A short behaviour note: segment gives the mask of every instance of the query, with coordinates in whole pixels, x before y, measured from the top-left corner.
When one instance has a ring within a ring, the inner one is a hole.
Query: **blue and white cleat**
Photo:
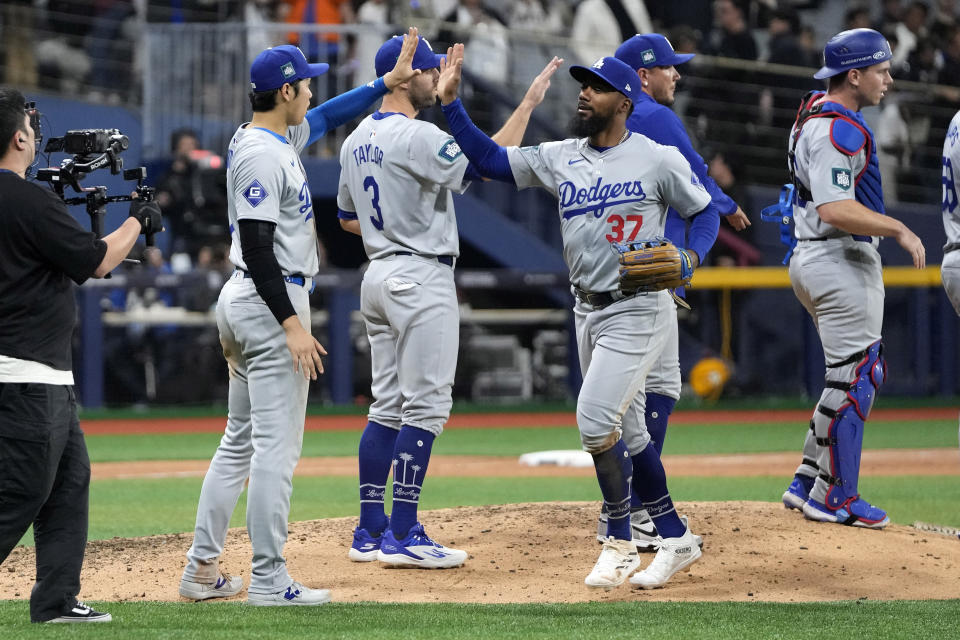
[[[365,529],[357,527],[354,532],[352,545],[348,553],[348,557],[351,561],[358,562],[372,562],[378,559],[378,553],[381,547],[383,535],[373,536]]]
[[[283,591],[268,594],[254,593],[248,592],[247,604],[255,606],[313,606],[320,605],[330,602],[331,594],[329,590],[323,589],[313,589],[305,586],[298,582],[294,582]]]
[[[383,535],[377,559],[390,567],[400,567],[434,569],[441,568],[452,568],[461,566],[467,558],[467,552],[447,547],[430,539],[425,532],[423,527],[420,523],[416,523],[402,540],[397,540],[392,530],[388,529]]]
[[[804,482],[806,478],[796,475],[786,491],[783,494],[782,501],[786,509],[791,509],[802,510],[803,506],[807,501],[809,497],[809,491],[814,481],[811,477],[808,482]]]
[[[816,521],[827,522],[872,529],[881,529],[887,526],[890,521],[885,511],[870,504],[858,497],[836,510],[832,510],[823,504],[810,498],[803,506],[802,510],[805,518]]]
[[[180,583],[178,592],[181,596],[197,601],[206,599],[231,597],[240,593],[244,589],[243,578],[231,576],[221,572],[213,583],[196,582],[183,578]]]

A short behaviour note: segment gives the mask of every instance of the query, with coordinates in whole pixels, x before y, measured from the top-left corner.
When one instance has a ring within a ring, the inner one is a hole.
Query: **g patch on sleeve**
[[[853,183],[851,170],[844,168],[836,168],[832,168],[832,182],[834,186],[844,190],[849,190]]]
[[[255,179],[242,194],[243,196],[252,207],[258,206],[261,202],[265,200],[269,194],[265,188]]]
[[[462,155],[462,150],[456,141],[452,138],[445,142],[439,151],[438,156],[443,159],[452,162]]]

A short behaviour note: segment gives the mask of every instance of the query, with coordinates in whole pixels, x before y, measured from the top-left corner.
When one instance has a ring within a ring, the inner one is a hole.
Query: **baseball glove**
[[[664,237],[655,238],[613,245],[618,252],[620,265],[619,274],[620,291],[629,295],[638,292],[650,292],[675,288],[688,285],[693,274],[693,265],[689,254],[684,250],[677,247]]]

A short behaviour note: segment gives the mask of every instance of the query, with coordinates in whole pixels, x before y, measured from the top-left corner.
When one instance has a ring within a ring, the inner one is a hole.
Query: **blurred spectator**
[[[457,42],[463,42],[465,46],[466,71],[498,87],[505,85],[510,67],[510,48],[505,18],[493,8],[481,0],[460,0],[452,11],[442,17],[442,22],[457,24],[457,29],[444,27],[438,35],[437,52],[445,52],[446,48]],[[501,121],[495,110],[496,103],[487,91],[475,89],[468,83],[464,88],[463,94],[471,114],[477,114],[474,120],[481,129],[489,130],[495,122]]]
[[[136,83],[133,74],[135,50],[134,43],[137,38],[138,29],[134,0],[103,0],[99,9],[87,40],[87,49],[92,65],[90,83],[93,93],[90,97],[99,102],[113,102],[130,101],[136,94]]]
[[[903,10],[901,4],[901,0],[883,0],[881,15],[874,28],[885,35],[894,33],[903,16]]]
[[[174,23],[197,22],[221,22],[236,19],[242,16],[242,0],[135,0],[139,2],[146,2],[146,18],[148,22],[169,22]]]
[[[34,10],[32,0],[5,0],[0,6],[0,49],[3,55],[3,82],[10,85],[16,85],[22,89],[37,87],[37,67],[34,52],[35,39],[34,30]]]
[[[187,253],[193,260],[202,246],[225,240],[228,235],[226,228],[225,167],[221,157],[209,151],[201,149],[198,135],[192,130],[182,129],[174,132],[171,137],[172,160],[170,170],[158,180],[156,200],[164,212],[165,223],[172,237],[172,253]]]
[[[894,70],[903,70],[911,54],[917,47],[919,42],[927,38],[926,23],[928,15],[928,6],[923,2],[918,0],[911,3],[903,13],[902,21],[897,24],[894,31],[898,44],[894,50],[891,65]]]
[[[288,7],[285,20],[288,24],[300,24],[333,25],[350,24],[356,22],[356,17],[350,0],[284,0]],[[335,33],[319,34],[308,32],[302,34],[292,30],[287,37],[289,43],[299,46],[311,62],[326,62],[335,66],[339,55],[339,35]]]
[[[698,39],[709,32],[713,24],[711,8],[712,0],[671,0],[650,2],[648,8],[650,17],[659,27],[660,33],[664,30],[672,31],[679,27],[687,27],[698,35]],[[678,43],[670,39],[676,51],[680,51]]]
[[[806,25],[802,25],[798,37],[798,43],[803,51],[803,58],[797,64],[814,68],[819,68],[822,64],[822,45],[817,40],[816,31],[812,26]]]
[[[960,26],[953,28],[942,51],[942,66],[939,76],[939,83],[945,85],[949,85],[953,87],[960,87]],[[960,95],[956,101],[960,102]]]
[[[844,29],[868,28],[872,28],[872,24],[869,9],[863,5],[856,5],[851,7],[846,11]]]
[[[570,35],[577,60],[569,61],[575,64],[589,65],[602,57],[610,55],[621,43],[636,34],[650,33],[654,31],[653,25],[643,0],[584,0],[577,5]]]
[[[356,18],[359,24],[371,27],[369,31],[363,33],[356,38],[353,57],[354,65],[354,85],[364,84],[376,78],[375,65],[375,57],[379,48],[388,37],[394,34],[390,33],[391,17],[391,3],[386,0],[367,0],[358,7]]]
[[[886,97],[881,104],[879,120],[874,129],[876,133],[877,156],[881,174],[894,178],[883,181],[883,193],[885,205],[890,206],[899,202],[899,184],[905,171],[909,166],[913,146],[911,142],[911,133],[900,106],[900,95],[895,92]]]
[[[47,0],[46,20],[49,37],[40,41],[35,50],[41,88],[62,92],[71,95],[77,94],[91,68],[91,62],[84,48],[84,39],[92,24],[89,3],[81,0]]]
[[[283,42],[282,37],[278,31],[275,24],[278,20],[281,0],[247,0],[244,5],[243,17],[245,23],[248,28],[246,32],[246,51],[247,59],[251,61],[263,50]]]
[[[939,64],[938,52],[933,42],[929,39],[923,39],[917,43],[897,77],[908,81],[934,84],[938,82]]]
[[[748,27],[742,6],[732,0],[716,0],[714,4],[714,28],[711,32],[707,43],[706,52],[712,55],[749,60],[756,60],[758,56],[756,40]]]
[[[761,105],[769,105],[771,110],[768,118],[764,113],[763,120],[769,123],[773,129],[768,143],[775,148],[779,147],[785,132],[793,125],[798,105],[798,97],[807,90],[816,88],[820,85],[807,74],[802,76],[771,74],[758,74],[758,83],[762,86]],[[798,14],[791,9],[779,9],[771,13],[767,27],[768,39],[768,62],[783,65],[803,65],[807,56],[799,41],[800,21]]]
[[[958,24],[957,13],[957,0],[937,0],[934,9],[933,17],[930,23],[929,31],[930,35],[937,47],[942,49],[947,47],[952,36]]]
[[[712,264],[718,266],[746,266],[759,263],[762,256],[752,244],[754,224],[735,234],[727,225],[721,225],[718,231],[717,241],[708,255]],[[744,163],[737,156],[729,153],[713,152],[707,154],[708,174],[727,195],[736,202],[748,202],[742,173]]]
[[[524,33],[548,36],[559,36],[571,17],[564,12],[565,7],[559,2],[547,0],[518,0],[511,4],[507,16],[507,26],[513,34]],[[544,64],[556,54],[562,56],[557,50],[557,45],[548,45],[530,38],[521,36],[511,39],[511,85],[525,87],[542,69]],[[541,109],[561,121],[565,120],[569,113],[567,105],[562,105],[560,100],[547,100]]]

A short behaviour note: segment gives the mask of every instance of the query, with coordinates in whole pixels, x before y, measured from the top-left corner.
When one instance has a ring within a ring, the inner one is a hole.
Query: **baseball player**
[[[637,34],[620,45],[614,56],[635,69],[640,82],[633,113],[628,117],[626,124],[631,131],[642,134],[659,144],[676,147],[687,160],[696,175],[711,196],[714,206],[704,214],[716,217],[713,226],[705,225],[699,235],[692,234],[688,240],[685,220],[672,207],[668,211],[664,235],[676,246],[689,248],[703,259],[716,240],[718,223],[716,214],[722,215],[735,230],[742,230],[751,224],[743,210],[720,189],[707,172],[703,159],[694,149],[681,120],[669,107],[673,104],[676,84],[680,77],[674,66],[690,60],[694,54],[676,54],[668,39],[660,34],[652,33],[643,35]],[[644,391],[639,394],[627,411],[626,419],[632,419],[631,412],[643,412],[648,433],[658,454],[662,452],[668,421],[681,390],[677,321],[670,322],[666,346],[647,376]],[[642,507],[638,496],[632,496],[631,523],[633,538],[639,550],[655,550],[658,545],[658,533],[649,516]],[[601,513],[598,525],[598,539],[605,537],[606,515]]]
[[[941,271],[943,286],[956,312],[960,315],[960,251],[960,209],[958,205],[957,180],[960,180],[960,119],[960,111],[951,120],[943,146],[942,165],[942,215],[947,241],[943,248],[943,256]]]
[[[813,77],[827,80],[827,90],[805,95],[788,141],[788,166],[792,176],[794,196],[783,215],[794,216],[797,243],[788,267],[794,292],[813,319],[822,342],[826,364],[825,387],[813,414],[803,451],[803,460],[782,499],[787,508],[800,509],[807,519],[878,529],[890,523],[886,512],[861,498],[857,488],[864,425],[885,375],[881,338],[884,291],[877,236],[893,237],[909,253],[917,269],[925,266],[925,251],[920,239],[899,221],[885,215],[874,135],[860,112],[863,107],[877,105],[893,82],[890,75],[891,46],[879,32],[861,28],[841,32],[829,40],[824,49],[824,65]]]
[[[611,243],[662,236],[668,207],[673,206],[683,218],[692,218],[693,234],[699,234],[706,225],[716,229],[715,214],[698,215],[712,207],[711,197],[676,148],[663,146],[626,128],[626,120],[638,95],[636,71],[614,57],[601,58],[590,67],[574,66],[569,71],[581,84],[577,111],[571,123],[574,138],[524,148],[499,146],[474,127],[456,95],[463,46],[455,46],[448,75],[441,83],[441,103],[456,140],[484,176],[526,187],[539,186],[552,192],[557,198],[565,258],[570,271],[578,349],[584,381],[577,402],[577,420],[584,449],[592,454],[608,520],[606,536],[599,559],[585,580],[587,586],[609,588],[622,584],[640,564],[630,525],[631,486],[649,512],[662,538],[658,553],[647,569],[630,578],[632,583],[648,589],[664,585],[673,574],[700,558],[701,552],[689,527],[678,517],[668,491],[662,464],[645,426],[642,411],[626,416],[626,409],[644,387],[645,378],[665,347],[670,322],[675,321],[673,300],[667,290],[627,296],[619,292],[619,258]],[[687,253],[694,268],[700,261],[693,251]]]
[[[459,313],[452,269],[460,250],[452,192],[463,192],[471,179],[479,178],[451,136],[433,124],[415,119],[419,112],[436,103],[438,81],[444,60],[421,38],[411,66],[423,72],[385,95],[380,109],[363,120],[342,146],[338,204],[341,227],[361,236],[370,262],[361,286],[361,307],[371,347],[373,400],[359,448],[360,521],[347,557],[358,562],[378,560],[386,565],[425,568],[460,567],[468,553],[433,542],[417,519],[417,507],[433,443],[449,416],[459,340]],[[495,138],[507,144],[519,144],[533,109],[541,102],[560,61],[555,58],[533,82],[523,101]],[[382,45],[375,58],[377,74],[392,66],[400,51],[401,38],[395,36]],[[393,504],[389,520],[384,511],[384,492],[393,466]]]
[[[309,188],[299,153],[329,130],[357,116],[388,91],[420,73],[409,66],[418,41],[416,29],[410,29],[393,69],[377,80],[332,99],[309,111],[310,79],[327,71],[327,64],[309,64],[299,48],[286,45],[265,50],[254,61],[250,70],[253,119],[237,129],[229,145],[227,178],[229,227],[232,240],[230,259],[237,269],[222,289],[217,306],[217,322],[230,373],[228,425],[202,485],[194,537],[179,589],[181,595],[195,600],[231,596],[243,590],[243,579],[220,574],[218,566],[231,513],[249,477],[247,526],[253,550],[252,571],[247,602],[252,605],[319,605],[331,599],[328,590],[308,588],[290,577],[282,553],[286,539],[293,471],[300,455],[309,381],[324,371],[320,356],[326,353],[310,332],[309,294],[318,265],[318,245]]]

